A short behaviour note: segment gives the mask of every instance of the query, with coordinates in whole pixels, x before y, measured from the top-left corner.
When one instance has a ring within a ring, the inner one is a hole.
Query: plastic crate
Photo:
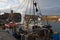
[[[53,36],[53,40],[59,40],[59,33],[58,32],[54,32]]]

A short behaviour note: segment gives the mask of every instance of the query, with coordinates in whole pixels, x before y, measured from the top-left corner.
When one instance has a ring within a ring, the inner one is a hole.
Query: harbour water
[[[60,22],[48,22],[49,25],[50,24],[52,27],[53,31],[55,31],[59,32],[60,35]],[[46,25],[47,23],[47,22],[42,22]]]
[[[54,32],[58,32],[59,34],[59,40],[60,38],[60,22],[48,22],[52,27],[52,28]],[[42,23],[46,24],[48,23],[44,22]]]

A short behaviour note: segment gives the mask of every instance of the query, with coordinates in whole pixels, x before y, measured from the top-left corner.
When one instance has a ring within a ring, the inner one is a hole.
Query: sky
[[[40,6],[43,14],[52,15],[60,15],[60,0],[39,0],[40,2]]]
[[[0,9],[1,11],[0,11],[2,14],[3,12],[10,12],[11,9],[13,9],[14,10],[14,12],[21,12],[23,15],[24,13],[28,13],[31,14],[33,12],[31,11],[32,10],[32,0],[0,0]],[[60,0],[36,0],[36,2],[38,3],[40,9],[39,11],[41,11],[41,12],[43,15],[60,15]],[[29,5],[28,4],[29,4]],[[27,6],[28,5],[28,6]],[[31,5],[31,6],[30,5]],[[31,7],[31,8],[30,8]],[[27,12],[28,11],[28,12]]]

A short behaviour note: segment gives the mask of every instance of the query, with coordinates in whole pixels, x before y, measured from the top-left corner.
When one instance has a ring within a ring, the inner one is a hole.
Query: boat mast
[[[13,21],[13,10],[11,10],[11,14],[10,12],[8,19],[9,21]]]
[[[34,24],[35,26],[35,15],[34,4],[34,0],[33,1],[33,12],[34,18],[33,16],[34,20],[33,18]]]

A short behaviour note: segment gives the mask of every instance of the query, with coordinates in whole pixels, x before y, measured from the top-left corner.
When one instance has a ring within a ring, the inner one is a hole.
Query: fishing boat
[[[53,34],[52,33],[53,33],[53,29],[51,29],[53,27],[48,22],[49,20],[48,20],[49,18],[52,19],[54,21],[56,17],[56,22],[58,19],[56,16],[50,18],[49,16],[44,16],[44,15],[42,15],[41,10],[38,3],[37,0],[31,0],[31,4],[29,3],[29,0],[27,1],[28,3],[27,3],[28,5],[27,5],[26,11],[24,16],[21,16],[22,14],[19,13],[13,13],[13,10],[11,10],[11,13],[9,13],[8,18],[5,20],[8,21],[8,23],[5,23],[6,28],[11,28],[13,30],[14,33],[16,33],[17,37],[15,36],[15,34],[12,35],[17,38],[16,39],[21,39],[21,40],[52,40],[53,39]],[[31,8],[29,14],[26,14],[28,10],[27,10],[28,6],[30,6],[30,8]],[[42,21],[46,21],[47,25],[44,24],[43,23]],[[54,35],[56,36],[58,33],[57,32],[54,32]],[[21,24],[21,21],[23,21],[23,23]],[[18,38],[18,36],[21,36],[20,38]],[[19,31],[16,31],[17,28]],[[18,19],[20,20],[17,22]],[[17,15],[19,15],[18,17]],[[17,26],[19,26],[18,28]],[[51,35],[50,32],[51,32]],[[57,37],[56,40],[57,40]],[[31,7],[32,6],[32,8]],[[31,10],[31,9],[33,9]],[[31,12],[31,11],[33,11]],[[22,20],[22,19],[24,19]],[[19,28],[21,28],[19,29]],[[32,13],[32,14],[31,13]],[[6,14],[5,14],[6,15]],[[30,14],[31,14],[31,15]],[[17,19],[17,20],[16,20]],[[59,19],[60,20],[60,19]],[[56,34],[56,35],[55,34]],[[58,37],[58,36],[57,36]]]

